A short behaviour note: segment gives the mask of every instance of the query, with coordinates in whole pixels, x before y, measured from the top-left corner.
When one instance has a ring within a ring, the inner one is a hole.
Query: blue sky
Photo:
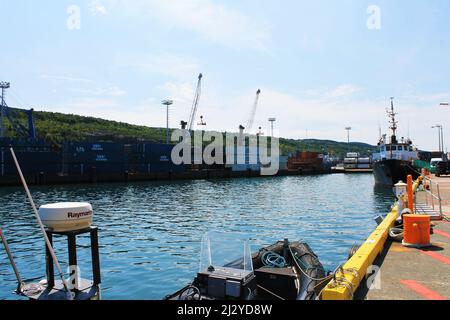
[[[10,1],[2,0],[0,15],[3,43],[0,64],[0,80],[11,81],[12,87],[7,96],[8,105],[93,116],[152,126],[165,126],[165,114],[159,102],[165,98],[173,98],[175,103],[170,116],[172,128],[188,118],[198,73],[204,73],[203,91],[198,114],[204,115],[208,129],[233,130],[247,122],[256,89],[262,89],[255,125],[268,132],[268,117],[276,117],[280,136],[295,138],[312,138],[346,140],[345,126],[352,126],[351,140],[375,144],[378,138],[378,126],[385,132],[387,128],[385,109],[389,104],[389,97],[394,96],[399,116],[400,136],[407,136],[409,130],[411,138],[421,149],[437,149],[437,130],[430,128],[436,124],[444,124],[445,145],[450,146],[450,109],[438,104],[450,101],[450,2],[445,0],[426,1],[416,0],[378,1],[351,0],[281,1],[219,1],[213,0],[159,1],[152,0]],[[79,9],[79,28],[69,28],[67,22],[75,16],[67,11],[73,4]],[[367,9],[375,5],[379,10],[379,29],[370,28],[374,11]]]

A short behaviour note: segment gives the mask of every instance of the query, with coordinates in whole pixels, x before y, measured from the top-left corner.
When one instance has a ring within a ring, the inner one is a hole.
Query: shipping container
[[[287,165],[288,161],[288,157],[286,156],[279,156],[279,169],[282,170],[286,170],[288,169]]]
[[[60,173],[61,169],[61,154],[55,151],[54,150],[53,146],[38,142],[34,143],[31,141],[21,140],[15,145],[11,139],[1,139],[2,146],[0,148],[0,176],[17,176],[18,172],[10,151],[9,145],[4,145],[9,143],[13,145],[14,151],[24,175],[45,174],[56,175]]]
[[[226,147],[226,153],[225,157],[228,165],[237,164],[260,165],[260,159],[258,151],[259,149],[258,147],[238,146],[236,147]],[[233,163],[229,163],[229,156]],[[232,157],[233,154],[233,159]]]
[[[356,158],[344,158],[344,164],[354,164],[358,163],[358,159]]]
[[[301,151],[303,152],[298,152],[288,158],[287,167],[288,165],[288,170],[295,171],[316,171],[318,172],[323,171],[323,160],[324,162],[323,155],[321,158],[319,153],[315,152]]]
[[[369,164],[371,163],[371,159],[367,157],[365,158],[358,158],[358,164]]]
[[[249,171],[260,172],[261,168],[262,167],[258,164],[233,164],[229,166],[233,172],[242,172]]]
[[[171,153],[174,145],[150,143],[105,143],[71,142],[64,143],[60,146],[50,143],[25,139],[0,139],[1,152],[0,176],[16,176],[17,172],[9,151],[9,145],[13,144],[24,174],[29,176],[38,174],[51,175],[57,177],[68,177],[65,181],[70,182],[70,177],[74,177],[76,182],[78,178],[98,181],[93,178],[99,176],[101,181],[107,181],[104,179],[116,179],[129,174],[147,175],[159,178],[170,177],[172,173],[185,173],[188,165],[174,165],[171,158]],[[224,165],[205,166],[203,162],[199,170],[225,170]]]
[[[115,153],[120,153],[124,152],[124,144],[116,143],[95,143],[73,142],[68,142],[63,144],[63,148],[65,152],[81,153],[88,152],[94,152]]]
[[[361,155],[357,152],[348,152],[346,155],[347,158],[357,158]]]

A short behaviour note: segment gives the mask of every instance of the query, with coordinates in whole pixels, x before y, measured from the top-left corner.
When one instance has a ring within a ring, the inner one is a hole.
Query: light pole
[[[448,102],[444,102],[440,103],[440,106],[444,106],[449,107],[450,105],[450,103]],[[443,149],[444,149],[443,136],[442,137],[442,143]],[[444,152],[444,150],[442,151]]]
[[[273,139],[274,135],[274,123],[276,120],[276,118],[269,118],[268,120],[271,124],[271,136]]]
[[[166,144],[169,144],[169,106],[173,104],[173,100],[163,100],[162,103],[165,107],[166,105]]]
[[[346,127],[345,130],[347,131],[348,145],[350,142],[350,131],[353,129],[350,127]]]
[[[443,126],[441,125],[434,125],[436,126],[432,126],[432,128],[437,128],[438,130],[439,146],[439,152],[442,153],[443,153]]]

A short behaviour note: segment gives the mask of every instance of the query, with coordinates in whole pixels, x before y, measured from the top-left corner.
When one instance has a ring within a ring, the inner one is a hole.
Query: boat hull
[[[375,162],[373,166],[373,171],[376,184],[381,185],[388,186],[392,186],[400,181],[406,182],[408,175],[412,175],[413,179],[415,179],[419,176],[419,172],[415,170],[411,163],[403,160],[389,159]]]
[[[314,300],[318,298],[319,293],[331,278],[327,273],[317,257],[312,250],[306,243],[296,242],[289,243],[287,247],[284,241],[280,241],[270,246],[265,247],[252,254],[252,263],[254,270],[252,277],[248,277],[245,284],[247,287],[241,291],[244,296],[231,298],[223,295],[219,297],[210,294],[210,289],[205,287],[205,285],[209,286],[211,279],[205,280],[203,278],[204,272],[199,273],[191,284],[173,294],[166,296],[164,300],[229,300]],[[269,252],[285,257],[286,265],[278,267],[268,267],[264,265],[264,255]],[[244,259],[238,259],[224,266],[236,270],[242,269]],[[191,291],[198,294],[195,299],[186,294]],[[216,284],[211,291],[215,292]],[[214,275],[213,279],[218,279]]]

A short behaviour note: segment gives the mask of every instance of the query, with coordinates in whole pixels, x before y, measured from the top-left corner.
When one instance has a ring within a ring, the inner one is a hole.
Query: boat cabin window
[[[390,150],[395,151],[397,150],[397,146],[393,146],[391,147],[392,149]]]
[[[403,146],[398,146],[398,151],[402,151],[403,150]]]
[[[391,146],[386,146],[386,151],[391,151]]]

